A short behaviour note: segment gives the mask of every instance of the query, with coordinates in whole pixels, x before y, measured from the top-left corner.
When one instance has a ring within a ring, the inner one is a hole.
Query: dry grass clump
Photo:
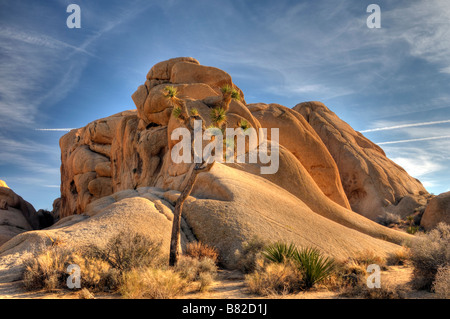
[[[356,253],[352,258],[351,256],[350,261],[354,262],[355,264],[363,266],[364,266],[366,269],[368,265],[375,264],[379,266],[380,266],[380,268],[385,270],[387,262],[385,258],[381,257],[374,252],[370,250],[366,250]]]
[[[93,291],[114,291],[118,289],[121,279],[121,274],[132,269],[161,263],[160,245],[139,234],[131,234],[119,233],[108,242],[105,247],[89,247],[77,250],[73,250],[59,245],[52,245],[44,251],[26,262],[23,277],[23,282],[26,289],[31,290],[39,290],[43,289],[49,292],[59,289],[68,288],[67,280],[71,274],[68,271],[68,266],[72,264],[78,266],[80,270],[80,284],[82,288],[87,288]]]
[[[23,284],[27,290],[38,290],[43,289],[49,292],[53,291],[56,289],[60,288],[62,282],[64,282],[68,276],[66,269],[69,264],[72,252],[56,246],[49,249],[43,253],[35,257],[30,259],[25,262],[25,270],[23,276]]]
[[[99,259],[88,257],[84,257],[82,251],[76,251],[61,247],[52,247],[39,255],[27,261],[23,277],[23,284],[27,290],[43,290],[50,292],[60,289],[67,288],[67,281],[71,273],[68,272],[68,266],[73,264],[80,266],[80,282],[81,286],[97,291],[114,289],[117,285],[117,273],[105,262]]]
[[[302,290],[303,285],[302,274],[299,269],[289,262],[284,262],[282,263],[269,263],[252,273],[245,276],[245,282],[250,292],[260,295],[287,294]]]
[[[175,269],[180,275],[183,278],[198,285],[197,290],[202,292],[207,291],[210,287],[217,273],[217,267],[213,259],[206,257],[199,259],[193,258],[189,256],[182,256],[179,260],[175,268]]]
[[[237,250],[235,253],[237,261],[236,268],[244,273],[250,273],[256,270],[258,265],[263,259],[262,253],[266,245],[264,241],[259,238],[255,237],[248,241],[249,242],[244,242],[241,250]]]
[[[187,287],[188,283],[187,279],[182,278],[180,274],[171,269],[143,268],[140,269],[134,269],[123,274],[122,284],[120,286],[119,291],[124,298],[131,299],[140,299],[144,298],[151,299],[169,299],[184,293]]]
[[[446,266],[438,269],[435,278],[433,285],[433,289],[437,295],[441,298],[446,299],[450,299],[450,266]]]
[[[390,266],[399,265],[399,266],[406,265],[411,257],[411,253],[410,249],[406,247],[402,247],[402,248],[388,255],[386,259],[386,264]]]
[[[381,283],[381,288],[368,288],[367,281],[369,274],[367,271],[367,267],[372,264],[380,265],[380,269],[387,269],[386,265],[387,263],[386,259],[381,257],[370,251],[364,251],[358,253],[354,256],[342,261],[336,262],[334,270],[329,278],[324,281],[324,285],[328,288],[339,293],[342,297],[373,299],[401,299],[405,297],[405,291],[388,280],[384,279]],[[407,256],[407,250],[403,248],[388,258],[388,263],[398,263],[399,260],[403,260],[404,256]]]
[[[187,245],[185,255],[196,259],[200,260],[204,258],[208,258],[210,259],[215,263],[217,263],[219,254],[218,253],[216,248],[214,247],[209,246],[201,242],[194,242]]]
[[[359,286],[355,289],[356,295],[362,298],[369,299],[405,299],[406,293],[402,288],[398,287],[391,282],[387,280],[383,280],[380,288],[368,288],[367,285]]]
[[[439,223],[435,228],[425,235],[421,236],[411,244],[411,255],[410,259],[414,268],[413,275],[413,286],[417,289],[425,289],[431,291],[437,274],[439,269],[444,268],[450,265],[450,225],[443,223]]]
[[[167,256],[163,256],[160,250],[160,244],[140,234],[119,233],[102,247],[88,247],[75,251],[59,246],[52,246],[43,252],[27,262],[23,280],[26,288],[30,290],[43,289],[50,292],[59,289],[68,289],[67,280],[70,275],[67,267],[72,264],[77,265],[80,271],[80,285],[82,289],[78,291],[79,298],[93,298],[92,292],[104,291],[117,292],[126,298],[172,298],[183,293],[194,284],[197,291],[206,291],[211,285],[217,272],[216,262],[218,255],[215,249],[202,244],[192,245],[189,251],[191,255],[196,257],[183,256],[176,267],[171,268],[167,266]]]

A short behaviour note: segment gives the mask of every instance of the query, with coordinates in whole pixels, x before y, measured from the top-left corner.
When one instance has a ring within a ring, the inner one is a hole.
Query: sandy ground
[[[281,295],[274,295],[263,297],[249,293],[245,287],[243,275],[238,272],[224,270],[220,270],[216,279],[208,292],[201,292],[189,293],[180,297],[183,299],[272,299],[334,299],[343,298],[336,292],[330,291],[324,288],[316,288],[306,292],[301,292],[297,294]],[[0,299],[80,299],[80,293],[63,290],[53,293],[47,293],[43,291],[33,292],[26,291],[23,287],[22,282],[17,282],[0,284]],[[432,299],[436,298],[436,294],[423,291],[415,291],[411,289],[409,285],[412,272],[411,268],[403,266],[391,266],[387,271],[383,271],[381,277],[382,281],[398,287],[402,288],[406,291],[405,296],[408,299]],[[95,299],[102,299],[121,298],[120,295],[107,294],[95,294]]]

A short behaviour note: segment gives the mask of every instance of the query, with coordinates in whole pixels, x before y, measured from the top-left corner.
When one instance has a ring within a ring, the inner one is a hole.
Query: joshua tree
[[[180,240],[181,218],[182,210],[184,202],[190,194],[197,179],[198,173],[209,171],[214,163],[208,163],[208,161],[203,159],[202,163],[196,163],[191,173],[188,177],[186,184],[175,204],[171,238],[169,264],[171,266],[175,266],[178,260],[178,247]],[[191,109],[191,113],[187,111],[186,103],[182,100],[176,97],[177,93],[175,88],[169,86],[165,88],[167,98],[171,101],[173,108],[172,115],[187,127],[191,133],[191,145],[193,146],[194,138],[194,120],[202,120],[202,131],[204,131],[205,127],[203,119],[196,109]],[[195,148],[191,147],[193,157],[194,155]]]
[[[169,265],[174,267],[178,260],[178,247],[180,240],[181,219],[183,204],[192,191],[199,173],[209,171],[212,167],[214,162],[209,163],[208,159],[202,159],[202,163],[196,163],[191,174],[187,177],[187,181],[182,191],[175,204],[171,238]],[[202,131],[205,131],[204,121],[197,109],[192,108],[189,113],[185,102],[177,97],[177,89],[172,86],[168,86],[164,88],[166,97],[169,100],[173,107],[172,115],[188,128],[191,133],[191,144],[192,156],[194,157],[195,148],[193,147],[194,129],[194,120],[202,120]],[[212,109],[210,115],[213,127],[223,130],[226,125],[226,114],[232,99],[240,100],[240,94],[234,89],[227,85],[222,88],[222,98],[219,105]]]
[[[212,108],[210,115],[213,126],[220,128],[222,128],[225,123],[227,118],[226,115],[226,110],[221,107],[217,107],[213,109]]]
[[[230,104],[232,99],[240,100],[241,98],[239,92],[234,88],[228,85],[226,85],[221,88],[222,96],[222,98],[220,107],[224,109],[226,111],[228,111],[229,107]]]

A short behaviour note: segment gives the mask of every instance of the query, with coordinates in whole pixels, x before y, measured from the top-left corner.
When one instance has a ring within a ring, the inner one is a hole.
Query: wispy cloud
[[[429,0],[427,1],[410,1],[407,6],[400,6],[394,10],[386,12],[386,17],[392,21],[393,26],[391,34],[391,40],[397,39],[406,41],[410,46],[410,53],[415,56],[438,65],[443,73],[449,73],[450,67],[450,21],[448,17],[450,16],[450,2],[441,0]]]
[[[38,128],[34,130],[39,131],[50,131],[65,132],[73,130],[75,128]]]
[[[381,142],[375,144],[382,145],[392,144],[405,143],[422,141],[426,141],[442,139],[450,138],[450,135],[446,135],[448,136],[440,136],[430,137],[411,139],[401,140],[393,141]]]
[[[433,121],[417,123],[405,124],[396,125],[371,129],[364,130],[360,131],[361,133],[374,132],[380,131],[391,130],[407,128],[413,127],[424,126],[440,124],[450,123],[450,120],[444,120],[440,121]]]
[[[0,27],[0,37],[6,39],[20,41],[25,43],[44,47],[50,49],[58,50],[63,49],[70,49],[93,57],[93,54],[85,50],[85,47],[78,47],[65,42],[54,38],[44,34],[41,34],[30,31],[24,32],[20,30],[15,29],[6,27]]]
[[[411,158],[401,157],[393,157],[392,160],[396,163],[402,167],[410,174],[415,177],[421,177],[428,174],[438,171],[444,167],[441,164],[434,161],[432,157],[428,156],[425,154],[420,154],[415,157]]]

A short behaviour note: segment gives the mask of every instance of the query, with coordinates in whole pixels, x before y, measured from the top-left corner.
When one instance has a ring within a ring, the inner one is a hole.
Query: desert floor
[[[281,299],[348,299],[334,292],[322,287],[314,288],[306,292],[301,292],[296,294],[280,295],[272,295],[264,297],[252,294],[247,291],[242,273],[234,271],[223,270],[219,270],[218,275],[208,292],[201,292],[188,293],[178,298],[183,299]],[[21,281],[10,283],[0,283],[0,299],[80,299],[80,293],[76,291],[63,290],[50,293],[42,291],[32,292],[26,291],[23,287]],[[410,288],[410,281],[412,273],[411,267],[403,266],[390,266],[387,270],[382,271],[381,282],[385,282],[392,286],[402,288],[405,292],[405,299],[434,299],[438,297],[435,294],[424,291],[415,291]],[[103,294],[95,294],[95,299],[109,299],[122,298],[117,294],[101,293]]]

